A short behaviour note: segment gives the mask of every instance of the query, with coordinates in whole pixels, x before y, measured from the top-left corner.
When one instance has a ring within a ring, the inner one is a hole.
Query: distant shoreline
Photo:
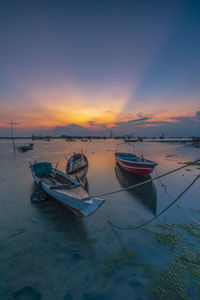
[[[19,136],[14,138],[15,140],[18,139],[27,139],[36,140],[55,139],[63,139],[67,140],[74,139],[78,140],[85,139],[91,140],[92,139],[126,139],[127,141],[127,137],[125,136],[120,136],[109,138],[111,137],[101,136],[63,136],[55,137],[51,136],[37,137],[34,138],[30,137],[23,137]],[[143,141],[176,141],[174,140],[181,141],[183,140],[188,141],[192,141],[195,137],[193,136],[191,137],[169,137],[165,138],[153,137],[142,137]],[[7,139],[7,140],[11,140],[13,138],[11,137],[0,137],[0,140]],[[138,141],[140,141],[139,138]],[[131,141],[131,138],[130,139]]]

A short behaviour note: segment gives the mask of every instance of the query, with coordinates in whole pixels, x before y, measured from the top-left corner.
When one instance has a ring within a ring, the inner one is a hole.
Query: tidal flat
[[[121,230],[109,224],[108,220],[122,227],[138,225],[152,218],[172,202],[200,173],[199,164],[191,165],[177,172],[132,190],[129,190],[103,197],[106,201],[97,212],[89,217],[77,217],[69,211],[50,198],[42,203],[31,203],[30,198],[36,186],[33,180],[29,166],[29,161],[50,161],[54,167],[58,162],[58,169],[65,172],[66,160],[75,152],[83,151],[89,162],[87,178],[88,191],[93,196],[102,194],[123,188],[138,182],[138,178],[127,176],[115,162],[116,145],[120,142],[116,140],[92,140],[92,142],[66,142],[65,140],[53,139],[51,141],[35,140],[33,150],[22,153],[18,152],[13,154],[12,144],[11,140],[0,140],[0,199],[1,203],[0,216],[0,299],[4,299],[81,300],[126,299],[130,300],[167,299],[200,299],[200,179],[181,197],[179,201],[158,218],[148,225],[137,230]],[[190,144],[169,144],[137,142],[135,146],[136,154],[143,154],[146,158],[157,162],[156,171],[152,174],[152,178],[165,173],[200,158],[200,149]],[[16,146],[28,144],[30,140],[16,140]]]

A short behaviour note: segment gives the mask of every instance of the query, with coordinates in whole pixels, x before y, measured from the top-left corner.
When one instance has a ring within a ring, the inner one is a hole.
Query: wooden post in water
[[[11,135],[13,144],[14,154],[15,152],[15,148],[16,150],[15,145],[13,132],[13,124],[11,119]]]

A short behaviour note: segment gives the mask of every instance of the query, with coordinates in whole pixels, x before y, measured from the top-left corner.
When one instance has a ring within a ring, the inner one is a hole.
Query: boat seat
[[[43,162],[39,163],[36,163],[32,165],[32,168],[36,176],[38,176],[49,175],[52,171],[52,165],[48,162]]]
[[[51,188],[49,189],[65,189],[74,188],[79,186],[82,184],[57,184],[49,187]]]

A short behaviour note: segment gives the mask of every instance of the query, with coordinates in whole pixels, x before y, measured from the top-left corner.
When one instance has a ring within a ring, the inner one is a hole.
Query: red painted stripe
[[[150,169],[154,168],[154,166],[145,164],[139,164],[130,162],[126,162],[118,158],[117,159],[122,165],[126,166],[135,167],[141,169],[139,168],[143,169],[142,168]]]

